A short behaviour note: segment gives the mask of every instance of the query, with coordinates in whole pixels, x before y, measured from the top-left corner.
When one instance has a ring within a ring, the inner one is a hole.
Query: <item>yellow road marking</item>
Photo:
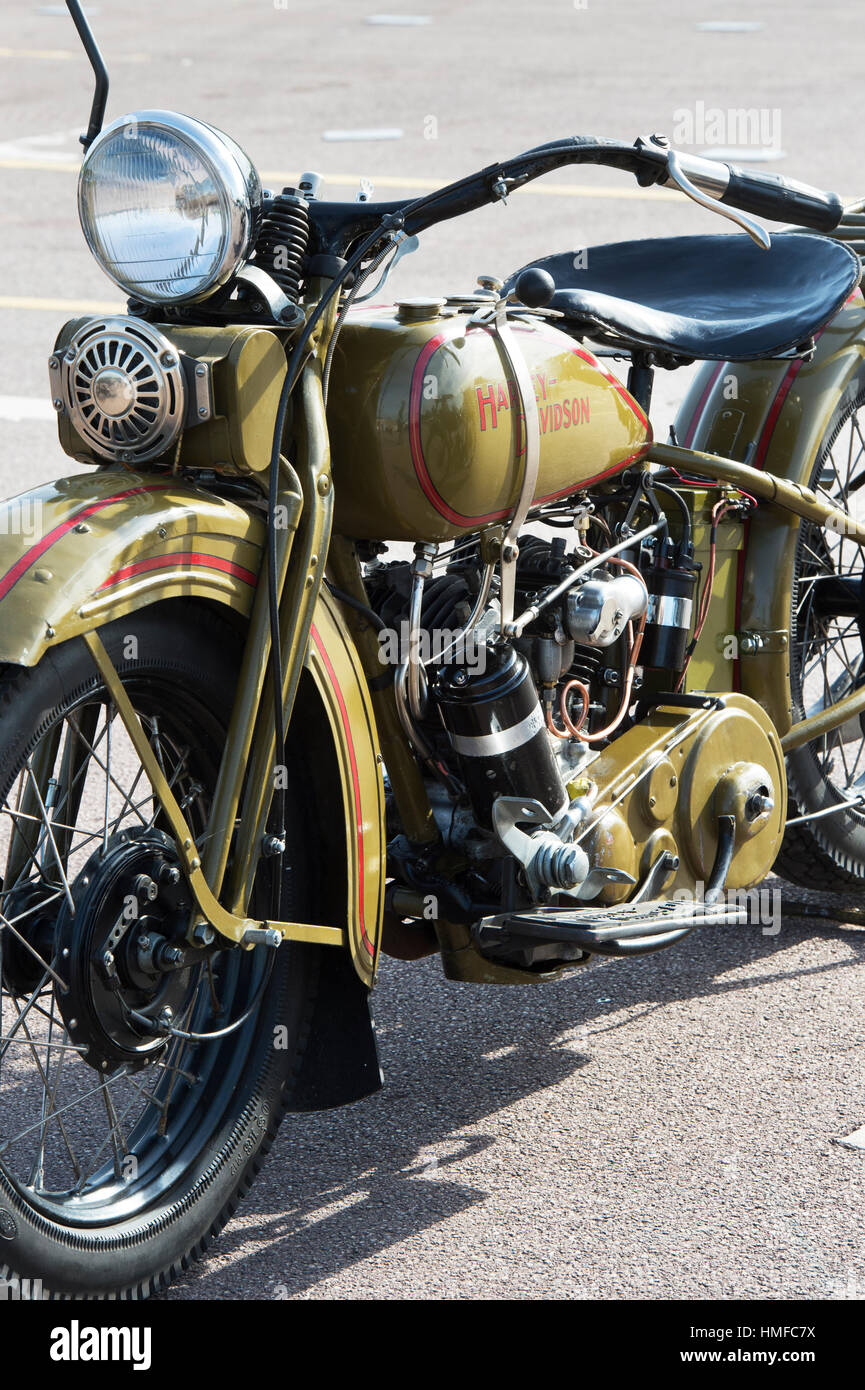
[[[0,58],[25,58],[41,60],[69,60],[80,55],[70,50],[14,49],[0,46]]]
[[[674,190],[660,188],[606,187],[578,184],[534,184],[521,191],[543,196],[601,199],[650,200],[654,199],[679,200],[684,196]],[[80,167],[80,163],[70,160],[35,160],[23,158],[0,158],[0,169],[77,173]],[[380,175],[373,180],[378,187],[401,190],[434,191],[442,187],[446,180],[413,177]],[[260,177],[265,185],[281,186],[291,184],[299,178],[299,172],[262,171]],[[323,180],[326,186],[359,188],[361,176],[356,174],[325,174]]]
[[[535,182],[516,192],[531,195],[602,200],[682,201],[685,196],[677,190],[656,186],[646,188],[625,186],[619,187],[564,183],[558,184],[544,184]],[[68,159],[44,160],[21,158],[0,158],[0,169],[28,171],[79,173],[80,162]],[[374,184],[379,187],[409,191],[435,191],[444,186],[448,180],[415,177],[378,175],[373,177]],[[261,182],[266,186],[278,186],[294,184],[300,178],[300,172],[260,171]],[[359,188],[363,174],[323,174],[324,186]],[[841,196],[843,204],[853,200],[849,197]],[[0,56],[12,50],[0,50]]]
[[[73,59],[81,60],[81,50],[27,49],[18,49],[7,47],[0,47],[0,59],[26,59],[50,61],[65,61]],[[149,61],[149,55],[145,53],[131,53],[116,56],[111,60],[120,63],[137,63]]]
[[[0,309],[46,310],[56,312],[105,314],[110,313],[125,313],[125,306],[117,302],[101,302],[55,298],[46,298],[27,296],[0,296]]]
[[[606,199],[655,199],[659,197],[677,200],[683,197],[678,191],[669,189],[647,189],[628,187],[599,187],[594,185],[572,184],[553,184],[531,183],[511,196],[518,197],[525,193],[543,196]],[[436,191],[447,182],[433,179],[382,175],[372,179],[376,186],[403,190]],[[324,174],[322,184],[359,188],[360,175]],[[300,176],[281,172],[265,172],[260,176],[265,185],[289,184]]]
[[[19,170],[35,170],[40,171],[78,173],[81,164],[66,160],[31,160],[12,158],[2,158],[0,162],[0,168]]]

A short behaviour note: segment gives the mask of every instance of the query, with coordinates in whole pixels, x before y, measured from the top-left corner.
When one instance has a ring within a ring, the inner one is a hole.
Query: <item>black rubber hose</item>
[[[706,888],[704,899],[704,904],[712,904],[719,898],[725,886],[731,865],[735,846],[736,821],[733,815],[723,815],[718,817],[717,832],[717,846],[715,860]]]
[[[683,546],[686,547],[689,555],[693,553],[692,540],[692,526],[690,509],[684,497],[674,488],[651,477],[646,479],[645,486],[655,492],[662,492],[672,497],[681,509],[683,524]]]
[[[381,617],[371,608],[351,595],[336,586],[326,579],[325,584],[332,596],[342,603],[363,615],[367,620],[378,632],[387,631],[387,625]]]

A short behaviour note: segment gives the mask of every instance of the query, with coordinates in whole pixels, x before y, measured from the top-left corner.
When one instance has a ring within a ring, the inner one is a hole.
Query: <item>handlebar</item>
[[[501,163],[495,164],[417,199],[383,203],[312,203],[311,216],[319,252],[343,256],[348,248],[384,221],[389,231],[397,224],[409,237],[429,227],[500,200],[532,180],[555,169],[575,164],[595,164],[631,172],[642,186],[676,183],[667,164],[671,150],[664,137],[640,138],[633,146],[593,137],[577,136],[539,146]],[[753,172],[728,164],[677,152],[678,165],[698,188],[720,203],[775,220],[791,221],[825,233],[833,231],[845,212],[839,196],[775,174]]]

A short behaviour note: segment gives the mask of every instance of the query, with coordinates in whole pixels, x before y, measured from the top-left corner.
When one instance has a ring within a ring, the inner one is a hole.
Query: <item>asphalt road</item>
[[[375,1001],[387,1087],[376,1099],[342,1112],[287,1121],[264,1172],[223,1239],[168,1298],[857,1297],[865,1297],[865,1154],[833,1142],[865,1123],[865,931],[851,926],[787,920],[774,937],[753,926],[708,934],[647,960],[597,964],[551,986],[494,991],[444,982],[436,962],[384,965]],[[373,0],[231,3],[227,0],[104,0],[90,9],[111,70],[110,117],[137,107],[180,107],[227,130],[249,151],[271,186],[307,168],[326,174],[325,195],[349,197],[365,175],[383,197],[430,186],[557,135],[584,132],[626,138],[661,129],[696,151],[719,143],[706,118],[723,111],[720,145],[741,145],[737,110],[757,112],[749,154],[784,155],[760,164],[854,196],[865,191],[860,19],[851,4],[805,0],[642,0],[451,2],[386,0],[387,11],[428,16],[429,25],[372,25]],[[49,6],[6,2],[0,31],[0,492],[7,495],[71,469],[58,449],[48,404],[46,357],[65,317],[122,301],[92,261],[79,232],[75,208],[76,139],[89,110],[90,80],[69,20]],[[392,278],[393,293],[464,292],[482,270],[502,275],[536,255],[623,238],[721,229],[707,212],[608,172],[578,170],[553,176],[501,206],[432,232]],[[665,431],[686,373],[658,382],[654,414],[657,433]],[[399,128],[400,139],[325,141],[324,132]],[[713,21],[759,27],[725,33],[697,28]]]

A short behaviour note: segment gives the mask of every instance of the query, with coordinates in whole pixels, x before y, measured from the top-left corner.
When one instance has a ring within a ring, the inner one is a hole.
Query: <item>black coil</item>
[[[576,644],[573,662],[563,679],[578,679],[591,690],[593,681],[599,677],[605,661],[604,654],[602,650]]]
[[[307,200],[291,190],[286,190],[274,199],[264,218],[257,238],[253,262],[273,278],[293,303],[299,302],[301,282],[309,238],[309,214]]]

